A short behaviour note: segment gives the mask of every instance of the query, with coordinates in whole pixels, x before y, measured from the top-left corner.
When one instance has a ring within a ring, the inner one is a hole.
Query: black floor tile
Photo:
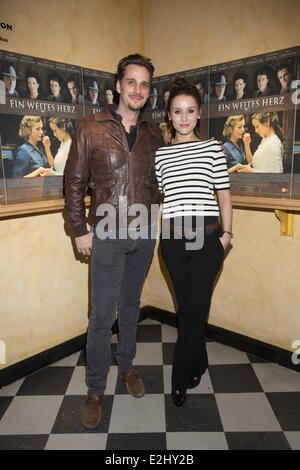
[[[79,357],[76,365],[79,366],[85,366],[87,365],[86,354],[86,349],[82,349],[84,350],[81,350],[80,355]]]
[[[186,402],[182,407],[178,407],[173,403],[171,395],[165,395],[166,430],[168,432],[219,432],[223,431],[223,427],[221,421],[215,397],[213,394],[187,394]]]
[[[257,356],[253,354],[247,353],[247,355],[251,363],[268,363],[271,362],[267,359]]]
[[[226,432],[225,434],[227,441],[229,450],[290,450],[290,447],[286,438],[283,432]]]
[[[113,395],[104,395],[102,402],[102,412],[100,424],[96,429],[88,430],[83,426],[81,417],[82,415],[82,410],[87,396],[69,395],[71,396],[65,396],[62,403],[52,430],[53,435],[54,434],[89,433],[104,433],[108,432],[109,424],[111,415],[113,400]]]
[[[13,399],[13,397],[5,396],[4,397],[0,397],[0,419],[1,419],[9,406]]]
[[[133,433],[131,434],[109,434],[107,440],[106,450],[166,450],[166,433],[141,433],[137,434]]]
[[[44,449],[49,437],[47,433],[46,435],[18,435],[0,436],[0,450],[42,450]]]
[[[267,397],[275,415],[283,431],[300,431],[300,392],[277,392],[275,393],[266,393]]]
[[[172,364],[173,360],[174,353],[175,343],[164,343],[162,344],[163,356],[163,364],[168,365]]]
[[[137,328],[137,342],[161,342],[162,338],[161,325],[138,325]]]
[[[251,365],[251,364],[229,364],[224,365],[213,365],[209,366],[209,373],[213,387],[214,393],[249,393],[262,392],[263,390],[257,377]]]
[[[66,391],[70,381],[72,375],[74,371],[74,367],[48,367],[37,372],[25,378],[22,384],[17,393],[17,395],[64,395]]]
[[[135,366],[134,369],[144,382],[145,390],[145,394],[159,394],[164,393],[163,372],[163,366],[155,366],[147,365],[145,366]],[[128,394],[126,386],[122,378],[118,375],[115,393],[118,394]]]

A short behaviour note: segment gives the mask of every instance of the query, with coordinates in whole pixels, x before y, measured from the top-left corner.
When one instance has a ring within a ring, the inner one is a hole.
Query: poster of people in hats
[[[106,102],[113,102],[114,84],[113,74],[98,71],[83,69],[79,66],[67,64],[0,50],[0,126],[1,166],[0,203],[14,203],[63,198],[63,173],[74,133],[79,120],[90,114],[100,111]]]
[[[232,194],[267,197],[300,198],[300,46],[214,65],[210,64],[206,66],[153,78],[149,97],[143,111],[145,115],[159,125],[166,144],[172,143],[173,132],[166,108],[172,83],[176,77],[185,77],[194,83],[200,93],[202,105],[197,134],[201,140],[218,139],[226,155]],[[118,103],[118,95],[115,91],[115,75],[111,73],[0,50],[0,137],[1,155],[0,178],[0,204],[63,198],[63,173],[73,135],[79,120],[89,115],[97,113],[107,104],[116,108]]]

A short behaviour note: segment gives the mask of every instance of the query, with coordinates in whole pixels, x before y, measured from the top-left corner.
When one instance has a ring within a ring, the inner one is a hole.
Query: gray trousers
[[[132,369],[132,361],[136,352],[136,332],[140,309],[140,297],[143,284],[155,245],[156,239],[106,239],[101,241],[94,232],[92,251],[91,274],[92,308],[87,337],[87,373],[88,393],[104,394],[111,359],[111,339],[112,333],[111,328],[116,318],[116,313],[119,300],[119,313],[118,317],[119,335],[119,341],[117,346],[116,359],[121,371]]]

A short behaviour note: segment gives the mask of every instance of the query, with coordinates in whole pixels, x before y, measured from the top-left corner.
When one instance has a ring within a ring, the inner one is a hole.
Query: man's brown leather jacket
[[[138,123],[136,141],[130,153],[123,125],[116,120],[107,107],[99,113],[88,117],[80,121],[76,134],[73,139],[65,170],[65,205],[67,220],[76,238],[87,233],[84,198],[89,187],[91,191],[91,214],[96,217],[97,209],[102,203],[114,205],[117,217],[116,223],[118,227],[119,205],[119,198],[124,201],[127,197],[128,207],[133,204],[142,204],[146,206],[149,216],[148,223],[150,220],[151,204],[159,204],[160,197],[155,176],[154,159],[156,149],[165,144],[157,125],[146,119],[142,116]],[[138,215],[128,218],[128,223]]]

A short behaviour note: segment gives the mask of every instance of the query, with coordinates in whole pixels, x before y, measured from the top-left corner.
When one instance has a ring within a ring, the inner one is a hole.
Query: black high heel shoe
[[[201,378],[201,376],[196,376],[192,378],[187,388],[190,389],[192,389],[196,387],[200,384]]]
[[[184,403],[186,399],[186,390],[184,389],[178,389],[174,391],[172,391],[172,397],[174,404],[178,407],[182,406]]]

